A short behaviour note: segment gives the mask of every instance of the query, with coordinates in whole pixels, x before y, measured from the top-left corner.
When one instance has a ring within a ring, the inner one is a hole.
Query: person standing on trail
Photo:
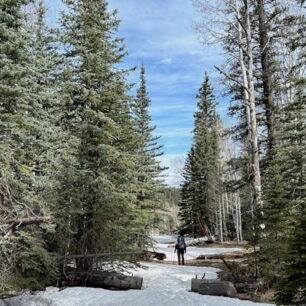
[[[184,237],[181,233],[177,238],[177,242],[175,246],[175,252],[177,252],[178,260],[178,264],[181,265],[181,264],[184,265],[184,255],[186,252],[186,245]]]

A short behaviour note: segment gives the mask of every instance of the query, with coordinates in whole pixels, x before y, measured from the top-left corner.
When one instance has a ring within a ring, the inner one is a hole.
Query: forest
[[[274,288],[276,305],[306,305],[306,26],[304,0],[194,0],[193,4],[203,19],[197,23],[196,30],[203,44],[221,46],[224,54],[224,63],[214,68],[219,76],[220,84],[213,83],[209,73],[204,74],[201,86],[195,94],[197,108],[194,117],[193,137],[183,169],[181,185],[175,188],[167,186],[164,181],[165,166],[161,163],[163,149],[150,113],[151,100],[147,83],[146,66],[140,62],[138,67],[125,68],[124,63],[128,48],[118,34],[120,22],[116,11],[110,10],[107,0],[61,0],[66,8],[61,14],[58,27],[51,27],[46,20],[46,7],[44,0],[0,0],[0,272],[0,298],[22,289],[41,290],[65,277],[69,256],[76,255],[75,268],[81,271],[93,271],[97,262],[87,254],[138,253],[152,246],[151,233],[181,233],[190,237],[212,236],[221,243],[228,241],[246,242],[255,250],[248,259],[249,273],[265,280],[265,288]],[[226,127],[217,109],[219,102],[214,88],[221,85],[228,100],[227,113],[236,123]],[[137,85],[128,81],[131,74],[139,75]]]

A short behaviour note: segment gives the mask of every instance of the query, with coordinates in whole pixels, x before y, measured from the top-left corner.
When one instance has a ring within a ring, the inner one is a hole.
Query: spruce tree
[[[1,60],[0,86],[1,98],[0,103],[1,155],[0,160],[1,164],[0,169],[1,221],[2,225],[1,248],[1,278],[1,291],[12,288],[17,289],[25,287],[34,289],[41,288],[53,279],[55,270],[53,261],[46,251],[43,239],[43,231],[41,227],[35,224],[27,226],[20,225],[16,227],[7,225],[8,220],[18,220],[29,217],[36,218],[50,214],[44,202],[42,194],[44,182],[41,172],[45,173],[46,169],[40,167],[41,154],[47,150],[45,139],[46,131],[49,127],[48,122],[45,118],[46,112],[40,97],[42,91],[37,79],[38,74],[37,64],[33,59],[31,52],[33,50],[29,43],[31,36],[25,22],[25,16],[22,12],[22,6],[27,4],[27,1],[2,1],[0,5],[1,11],[1,42],[0,46]]]
[[[206,235],[213,231],[215,225],[213,221],[215,213],[216,206],[219,200],[220,192],[220,172],[219,147],[218,122],[218,117],[215,109],[216,103],[212,88],[210,84],[208,75],[205,73],[205,78],[197,96],[198,102],[198,111],[194,114],[195,122],[193,148],[193,156],[189,156],[188,163],[186,170],[187,179],[184,184],[186,189],[192,182],[192,197],[188,196],[188,204],[191,208],[193,221],[189,221],[188,224],[193,224],[194,236]],[[182,205],[186,207],[185,198],[187,197],[182,194]],[[188,174],[190,168],[191,174]]]
[[[137,198],[138,218],[142,225],[144,231],[142,234],[156,224],[158,217],[155,211],[161,207],[161,199],[160,194],[162,190],[161,172],[164,170],[157,158],[163,154],[161,151],[162,146],[158,144],[159,137],[153,135],[156,127],[151,124],[152,119],[149,113],[149,108],[151,103],[147,89],[145,74],[145,68],[142,64],[140,74],[140,84],[132,105],[132,114],[136,138],[135,139],[136,168],[137,176]]]
[[[304,85],[299,83],[297,86],[297,94],[294,102],[283,108],[279,129],[279,141],[278,153],[283,162],[282,164],[282,178],[286,184],[283,192],[286,198],[286,205],[278,214],[281,216],[287,215],[285,222],[286,226],[283,231],[287,239],[285,240],[287,247],[281,258],[283,265],[279,280],[276,286],[277,290],[277,303],[288,305],[303,305],[306,301],[306,254],[305,250],[306,240],[306,228],[305,224],[306,216],[306,183],[305,179],[306,151],[306,132],[305,128],[306,116],[306,98],[304,89]],[[284,226],[282,222],[277,223]]]
[[[190,234],[195,238],[199,230],[199,226],[197,222],[197,211],[195,205],[195,184],[194,180],[195,166],[194,151],[193,147],[192,147],[186,159],[183,171],[183,182],[181,186],[181,199],[178,205],[179,207],[179,218],[181,223],[180,230],[185,234]]]
[[[198,102],[198,110],[195,114],[194,145],[195,155],[195,169],[196,167],[195,178],[196,181],[195,190],[197,214],[199,221],[203,220],[210,231],[213,229],[213,220],[215,206],[218,201],[218,197],[216,193],[218,189],[216,179],[218,176],[219,146],[219,138],[216,133],[217,117],[216,111],[215,109],[216,103],[212,88],[207,74],[205,74],[205,78],[197,96]]]
[[[65,48],[63,55],[64,68],[62,77],[63,81],[61,93],[61,101],[63,110],[62,125],[75,141],[75,146],[71,154],[69,176],[62,179],[66,182],[59,193],[63,195],[65,202],[61,204],[68,208],[62,219],[70,217],[69,233],[69,241],[65,244],[70,246],[71,251],[83,254],[127,249],[131,247],[127,243],[131,229],[131,215],[134,209],[134,197],[131,191],[135,181],[134,170],[135,166],[131,143],[133,136],[132,126],[128,104],[129,99],[126,93],[128,86],[125,80],[126,73],[117,67],[124,57],[125,52],[122,46],[122,40],[115,37],[119,23],[114,12],[108,12],[107,1],[89,0],[81,0],[77,1],[65,0],[68,10],[62,17],[62,35],[61,40]],[[85,268],[91,268],[91,262],[81,262],[78,267]],[[67,252],[67,248],[60,251]]]

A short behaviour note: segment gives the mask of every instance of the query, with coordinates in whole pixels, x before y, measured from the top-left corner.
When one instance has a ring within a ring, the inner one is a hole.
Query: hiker
[[[177,242],[175,246],[175,252],[177,252],[178,260],[179,265],[184,265],[184,253],[186,253],[186,246],[184,237],[181,233],[177,238]]]

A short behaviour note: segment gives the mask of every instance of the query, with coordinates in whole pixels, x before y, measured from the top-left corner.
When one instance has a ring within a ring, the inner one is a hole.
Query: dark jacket
[[[179,252],[186,252],[186,245],[184,237],[180,236],[178,236],[176,245],[175,246],[175,250],[177,250]]]

